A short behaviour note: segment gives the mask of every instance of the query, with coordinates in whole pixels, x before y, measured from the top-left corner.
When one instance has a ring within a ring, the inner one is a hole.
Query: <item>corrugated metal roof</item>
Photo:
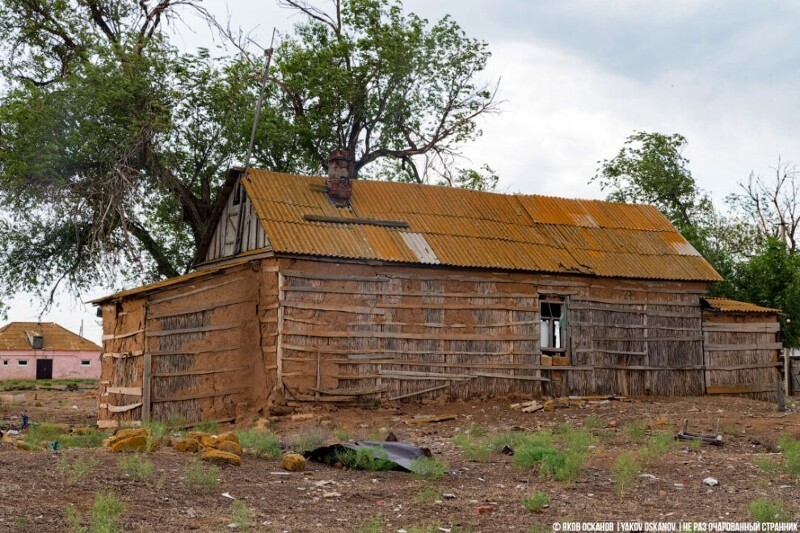
[[[34,350],[27,334],[36,335],[41,335],[43,339],[43,350],[54,351],[103,351],[100,346],[70,331],[55,323],[49,322],[12,322],[0,328],[0,351],[30,351]]]
[[[361,180],[354,181],[350,208],[337,208],[329,200],[325,191],[325,178],[292,175],[251,169],[243,182],[275,252],[308,255],[418,263],[425,261],[409,246],[408,233],[419,234],[442,265],[550,272],[580,273],[607,277],[715,281],[722,279],[656,208],[650,206],[536,196],[499,194],[436,186]],[[306,215],[330,217],[404,221],[408,228],[304,220]]]
[[[756,313],[779,313],[781,309],[776,309],[759,306],[755,304],[733,300],[725,298],[702,298],[702,300],[707,307],[712,311],[731,312]]]

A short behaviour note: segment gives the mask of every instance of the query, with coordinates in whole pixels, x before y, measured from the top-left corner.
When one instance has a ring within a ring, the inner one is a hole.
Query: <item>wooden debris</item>
[[[404,423],[408,425],[418,425],[422,424],[442,422],[444,421],[453,420],[457,418],[457,414],[446,414],[444,415],[417,415],[410,418],[404,420]]]
[[[676,436],[677,439],[682,440],[686,440],[699,441],[710,445],[721,446],[723,445],[723,439],[722,434],[719,433],[719,421],[717,424],[716,434],[700,434],[690,433],[687,431],[688,427],[688,419],[684,419],[683,428]]]
[[[545,408],[540,404],[535,400],[533,400],[524,402],[512,404],[510,407],[512,409],[520,409],[524,413],[529,413],[536,412]]]

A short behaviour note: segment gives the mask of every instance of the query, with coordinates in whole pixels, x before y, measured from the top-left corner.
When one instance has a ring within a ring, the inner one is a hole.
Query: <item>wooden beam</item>
[[[144,332],[144,329],[140,329],[135,331],[123,334],[116,335],[112,334],[108,335],[103,335],[102,338],[103,341],[109,340],[113,340],[126,338],[134,336]]]
[[[170,372],[154,373],[150,375],[153,377],[176,377],[191,376],[215,374],[225,373],[249,369],[249,366],[241,366],[239,367],[234,367],[205,370],[199,370],[179,372]]]
[[[369,218],[351,218],[324,216],[308,214],[304,215],[304,220],[312,222],[317,222],[341,224],[349,224],[368,225],[395,228],[406,228],[410,227],[409,223],[405,221],[373,219]]]
[[[153,399],[151,403],[161,403],[174,402],[213,397],[219,397],[238,394],[246,391],[246,388],[240,387],[238,388],[234,388],[221,391],[214,391],[205,393],[201,393],[178,396],[166,398]]]
[[[120,406],[108,405],[104,406],[109,412],[113,413],[117,413],[126,412],[142,406],[142,402],[135,403]],[[143,424],[147,422],[143,420]]]
[[[246,281],[246,278],[235,278],[235,279],[223,281],[222,282],[192,290],[181,294],[160,298],[153,299],[149,300],[149,304],[153,305],[182,298],[215,289],[223,286],[242,281]],[[229,269],[224,272],[229,273],[235,271],[234,269]],[[244,265],[240,268],[243,269]],[[213,277],[213,272],[211,273]]]
[[[143,395],[143,391],[142,387],[107,387],[105,392],[111,394],[117,394],[133,396],[137,396],[141,397]]]
[[[703,325],[703,330],[711,332],[729,332],[770,333],[780,331],[780,326],[778,322],[770,323],[711,323],[706,321]]]
[[[148,315],[147,319],[156,319],[180,316],[195,313],[241,304],[256,303],[256,300],[250,299],[244,300],[231,300],[209,304],[204,306],[193,307],[190,309],[182,311],[175,311],[164,313]]]
[[[142,421],[145,425],[150,422],[151,403],[151,366],[152,358],[151,353],[147,352],[144,354],[143,377],[143,398]]]
[[[206,326],[171,330],[151,331],[146,333],[146,337],[155,337],[193,333],[203,333],[207,332],[241,328],[245,323],[239,322],[237,323],[232,323],[213,326]]]
[[[764,392],[773,392],[775,388],[773,384],[735,384],[733,385],[716,385],[707,387],[706,393],[710,395],[721,394],[740,394]]]
[[[708,344],[704,347],[706,351],[747,351],[751,350],[755,351],[768,350],[770,351],[783,349],[783,344],[779,342],[774,343],[754,344]]]
[[[102,354],[102,357],[105,358],[124,359],[125,358],[142,356],[144,352],[141,350],[134,350],[136,351],[124,352],[106,352]]]

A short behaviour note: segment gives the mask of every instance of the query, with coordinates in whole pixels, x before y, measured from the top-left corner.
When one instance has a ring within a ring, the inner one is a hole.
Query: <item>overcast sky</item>
[[[800,2],[785,1],[637,0],[406,0],[406,9],[432,21],[450,14],[470,35],[488,42],[493,55],[485,76],[487,81],[499,79],[503,113],[482,120],[483,137],[465,149],[475,166],[487,163],[499,173],[501,191],[593,198],[604,196],[596,185],[588,183],[601,159],[613,157],[629,134],[636,130],[682,133],[689,141],[687,153],[695,180],[719,202],[753,171],[767,175],[780,154],[784,160],[800,161],[800,48],[795,40],[800,31]],[[254,30],[254,39],[266,46],[273,27],[286,33],[301,19],[269,0],[206,0],[205,5],[221,19],[230,14],[231,25]],[[101,329],[92,309],[62,297],[60,307],[44,317],[77,331],[83,319],[87,336],[99,342]],[[215,46],[201,21],[187,18],[194,32],[179,24],[180,44],[186,49]],[[8,318],[12,320],[35,320],[38,312],[27,296],[17,299]],[[102,295],[102,289],[85,297]]]

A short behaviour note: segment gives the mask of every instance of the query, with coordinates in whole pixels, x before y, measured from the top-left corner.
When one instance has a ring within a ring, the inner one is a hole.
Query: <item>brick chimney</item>
[[[338,207],[347,207],[352,193],[352,180],[350,176],[352,165],[352,159],[349,151],[345,149],[337,149],[327,158],[328,166],[328,171],[327,192],[332,202]]]

